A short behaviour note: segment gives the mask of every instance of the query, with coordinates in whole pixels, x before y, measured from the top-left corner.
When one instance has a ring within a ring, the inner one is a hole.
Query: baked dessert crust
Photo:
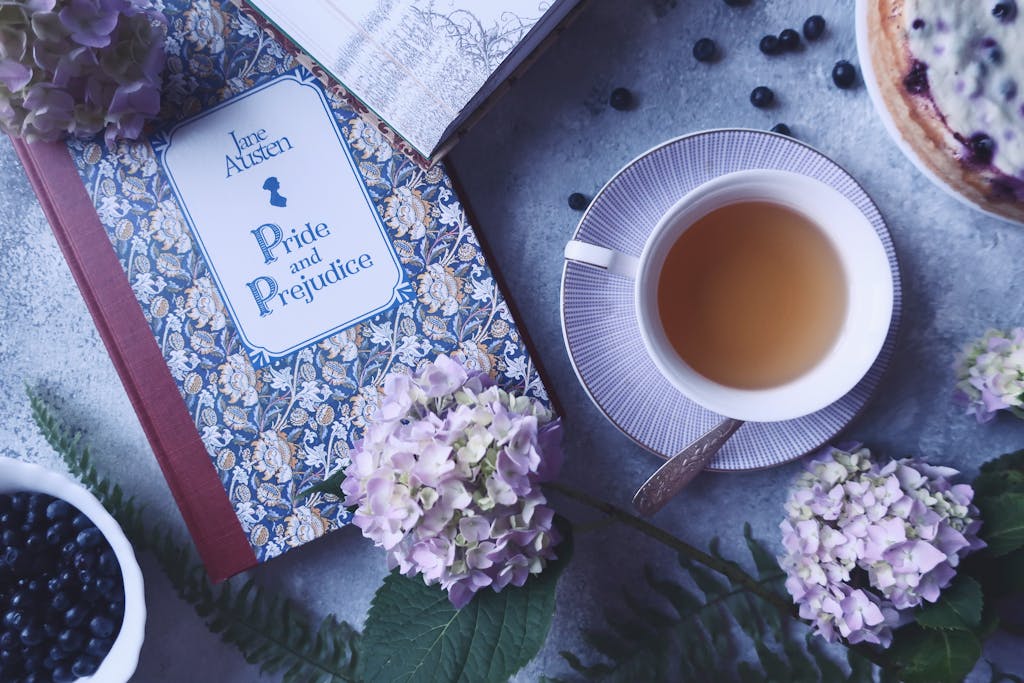
[[[869,53],[880,94],[900,135],[917,155],[921,162],[943,182],[970,201],[993,213],[1024,224],[1024,202],[995,192],[992,183],[1000,177],[993,171],[972,166],[962,161],[965,146],[951,134],[930,95],[909,93],[903,81],[911,71],[914,60],[907,43],[907,20],[904,10],[904,0],[867,0],[867,34]]]

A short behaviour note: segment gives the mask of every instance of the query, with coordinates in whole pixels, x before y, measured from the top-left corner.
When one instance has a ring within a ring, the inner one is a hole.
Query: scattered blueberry
[[[919,30],[925,27],[926,23],[923,19],[917,18],[912,22],[912,29]]]
[[[1013,100],[1016,96],[1018,92],[1018,86],[1015,80],[1007,79],[1000,84],[1000,92],[1007,101]]]
[[[759,86],[754,88],[750,95],[750,101],[752,105],[758,108],[766,108],[771,106],[774,102],[774,92],[769,88],[765,86]]]
[[[778,38],[773,35],[766,35],[760,40],[759,47],[761,52],[767,55],[775,55],[780,53],[782,49]]]
[[[995,141],[988,135],[984,133],[975,133],[969,140],[967,145],[970,151],[971,161],[978,164],[985,165],[991,163],[995,150]]]
[[[787,51],[797,51],[800,47],[800,34],[795,30],[790,28],[788,29],[784,29],[779,35],[778,39],[782,50]]]
[[[621,111],[627,110],[632,106],[633,100],[632,92],[622,86],[613,90],[610,96],[609,101],[610,106],[615,109]]]
[[[1015,0],[1002,0],[996,3],[992,10],[992,15],[1002,22],[1009,22],[1015,19],[1017,12],[1017,8]]]
[[[717,53],[717,46],[713,40],[705,37],[696,41],[693,48],[692,52],[695,59],[700,62],[713,62]]]
[[[585,209],[589,203],[587,197],[581,193],[575,192],[568,196],[568,204],[570,208],[576,211],[581,211]]]
[[[990,63],[997,65],[1001,64],[1004,59],[1004,55],[1001,49],[998,45],[993,45],[987,49],[987,58]]]
[[[787,124],[783,123],[779,123],[771,128],[771,132],[772,132],[787,136],[792,137],[792,132],[790,128]]]
[[[852,64],[845,60],[840,60],[835,65],[832,72],[832,79],[836,86],[842,89],[848,89],[853,85],[856,79],[856,71]]]
[[[814,15],[805,20],[803,27],[803,33],[806,39],[810,41],[818,40],[823,34],[826,26],[826,20],[820,15]]]
[[[904,88],[911,94],[923,94],[929,92],[929,84],[927,74],[928,65],[918,60],[914,60],[912,64],[911,69],[903,81]]]

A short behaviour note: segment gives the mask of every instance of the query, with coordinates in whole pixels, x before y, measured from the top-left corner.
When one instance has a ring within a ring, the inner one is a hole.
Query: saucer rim
[[[598,199],[625,173],[641,160],[664,148],[682,141],[710,135],[717,135],[725,133],[749,133],[782,139],[788,143],[801,146],[820,156],[842,171],[863,194],[869,204],[878,213],[883,227],[892,242],[892,236],[884,214],[860,181],[843,166],[814,146],[793,137],[760,129],[744,127],[723,127],[704,129],[680,135],[663,141],[635,156],[616,171],[597,191],[580,218],[568,239],[576,240]],[[662,460],[668,460],[670,456],[654,449],[632,435],[598,402],[591,388],[580,372],[569,340],[565,307],[566,297],[566,282],[569,260],[563,257],[559,294],[560,319],[563,343],[573,371],[589,400],[609,423],[636,445]],[[903,306],[895,306],[902,298],[903,266],[895,251],[894,242],[893,275],[894,308],[890,323],[890,334],[893,340],[893,349],[897,349],[902,333]],[[768,470],[790,463],[826,446],[828,442],[770,464],[750,467],[724,468],[708,465],[704,471],[719,473],[738,473]],[[881,368],[877,384],[868,394],[867,398],[831,439],[840,434],[865,411],[891,367],[891,360]],[[884,341],[876,357],[875,364],[885,349]],[[858,383],[850,391],[857,390]]]

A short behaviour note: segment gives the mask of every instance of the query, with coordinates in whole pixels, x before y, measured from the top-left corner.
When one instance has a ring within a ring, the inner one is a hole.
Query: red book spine
[[[257,560],[220,480],[141,309],[66,146],[62,143],[28,143],[13,139],[15,147],[98,330],[141,423],[211,580],[220,581],[257,564]]]

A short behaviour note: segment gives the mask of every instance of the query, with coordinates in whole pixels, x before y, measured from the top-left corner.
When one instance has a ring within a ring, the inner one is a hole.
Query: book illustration
[[[471,368],[490,373],[507,389],[546,399],[545,390],[443,167],[424,170],[402,155],[340,99],[329,95],[250,19],[227,3],[169,0],[164,4],[170,25],[165,121],[148,142],[120,143],[112,150],[88,141],[69,141],[69,150],[244,533],[261,562],[347,523],[350,517],[336,497],[318,493],[300,500],[297,494],[347,465],[349,450],[377,406],[380,382],[389,371],[411,368],[444,352]],[[401,278],[406,296],[377,312],[369,312],[373,296],[393,293],[394,278]],[[355,287],[336,300],[326,297],[378,272],[390,275],[379,288]],[[284,207],[269,204],[274,192],[288,199]],[[355,312],[339,318],[341,304]],[[276,191],[263,187],[276,177]]]
[[[287,206],[287,198],[282,195],[279,191],[281,186],[279,180],[274,175],[266,179],[262,185],[262,189],[266,190],[270,193],[269,200],[270,206],[280,207],[282,208]]]

